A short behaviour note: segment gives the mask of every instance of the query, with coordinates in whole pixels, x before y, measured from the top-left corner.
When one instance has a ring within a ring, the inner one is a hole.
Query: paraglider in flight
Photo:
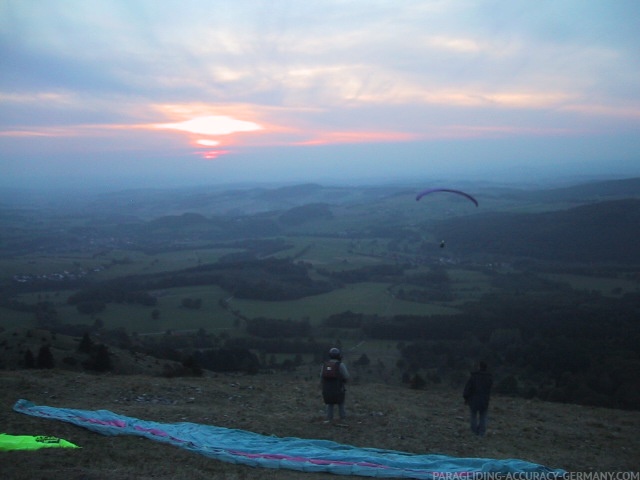
[[[416,196],[416,201],[418,201],[424,196],[434,192],[448,192],[457,194],[465,197],[474,203],[477,208],[478,204],[476,199],[470,195],[462,191],[458,190],[442,188],[436,188],[432,189],[424,190]]]

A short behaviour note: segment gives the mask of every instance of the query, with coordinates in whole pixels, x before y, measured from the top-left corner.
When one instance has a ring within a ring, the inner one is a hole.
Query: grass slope
[[[320,479],[328,475],[262,469],[222,463],[178,448],[135,437],[106,437],[69,424],[26,416],[12,411],[15,401],[22,397],[40,405],[87,409],[107,409],[121,414],[162,422],[194,422],[247,430],[269,435],[332,440],[347,444],[420,453],[436,453],[460,457],[517,458],[571,471],[637,471],[640,454],[640,413],[523,400],[496,396],[492,401],[488,436],[482,439],[474,437],[468,432],[466,411],[458,390],[445,387],[436,390],[418,391],[372,383],[353,384],[349,387],[347,405],[349,417],[347,427],[325,424],[317,378],[317,365],[300,368],[297,373],[248,376],[226,375],[170,379],[152,376],[89,375],[57,370],[41,371],[0,371],[0,423],[4,432],[11,434],[44,434],[63,438],[83,447],[76,450],[51,449],[32,452],[0,452],[3,477],[17,480],[37,478],[94,480],[108,478],[114,480],[154,478],[172,480],[214,478],[237,479]]]

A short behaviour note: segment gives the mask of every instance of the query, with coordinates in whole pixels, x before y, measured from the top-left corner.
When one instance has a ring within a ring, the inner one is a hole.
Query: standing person
[[[346,393],[345,385],[350,378],[348,370],[346,366],[343,362],[341,353],[339,349],[334,347],[329,350],[329,360],[324,363],[321,372],[321,381],[323,401],[326,405],[326,409],[327,421],[332,421],[334,413],[334,406],[338,404],[339,415],[341,420],[346,419],[346,414],[344,405]]]
[[[492,384],[492,374],[487,371],[487,365],[484,361],[480,361],[478,370],[472,372],[465,386],[463,393],[463,397],[470,410],[470,426],[473,433],[479,436],[484,436],[486,432],[487,414]]]

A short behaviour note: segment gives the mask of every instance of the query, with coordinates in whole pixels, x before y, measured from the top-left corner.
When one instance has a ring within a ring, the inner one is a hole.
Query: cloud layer
[[[124,177],[136,161],[157,178],[174,178],[178,168],[185,179],[256,179],[256,172],[273,179],[289,178],[292,167],[298,177],[328,176],[336,164],[353,163],[353,176],[362,168],[382,176],[401,170],[409,177],[419,168],[440,171],[483,170],[464,153],[468,142],[476,142],[474,156],[491,172],[516,166],[559,165],[600,164],[602,172],[614,161],[634,174],[632,163],[638,164],[640,121],[640,35],[636,26],[640,5],[633,0],[499,1],[432,0],[295,2],[291,1],[115,0],[44,2],[33,0],[6,0],[0,4],[0,153],[0,172],[12,178],[27,178],[40,168],[55,173],[74,163],[89,176],[120,168]],[[374,156],[367,145],[381,145]],[[523,149],[527,146],[538,150],[538,157]],[[216,159],[215,166],[198,158]]]

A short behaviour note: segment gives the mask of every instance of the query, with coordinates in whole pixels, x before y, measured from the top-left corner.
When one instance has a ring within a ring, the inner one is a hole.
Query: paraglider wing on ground
[[[256,467],[289,469],[307,472],[320,472],[381,478],[408,478],[428,480],[437,480],[448,474],[471,478],[475,472],[518,473],[529,473],[538,478],[556,478],[565,474],[565,470],[553,469],[520,459],[461,458],[435,454],[419,454],[390,450],[352,446],[327,440],[264,435],[248,431],[187,422],[173,423],[163,423],[124,416],[105,410],[92,411],[36,405],[21,398],[14,406],[15,411],[37,417],[68,422],[104,435],[135,435],[180,447],[222,461]]]

